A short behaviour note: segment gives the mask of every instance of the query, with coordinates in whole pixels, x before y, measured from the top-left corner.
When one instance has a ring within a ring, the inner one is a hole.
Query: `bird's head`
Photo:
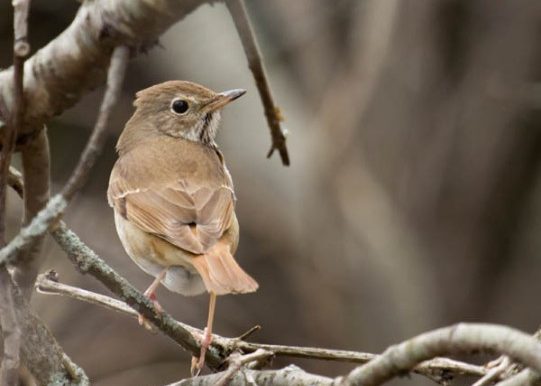
[[[134,104],[136,108],[135,114],[127,125],[124,135],[128,131],[134,132],[143,127],[148,129],[149,125],[160,132],[169,136],[186,139],[208,145],[213,145],[220,119],[220,110],[227,104],[245,94],[246,90],[238,89],[217,93],[203,86],[187,81],[168,81],[137,92]],[[121,147],[122,135],[118,143]],[[131,133],[130,137],[138,134]]]

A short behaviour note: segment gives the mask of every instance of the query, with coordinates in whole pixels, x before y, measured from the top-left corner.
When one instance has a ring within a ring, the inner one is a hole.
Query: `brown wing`
[[[231,224],[234,211],[234,194],[231,188],[225,185],[217,187],[199,186],[181,180],[162,188],[148,188],[131,190],[123,190],[121,181],[117,180],[110,188],[110,197],[114,206],[118,208],[125,218],[143,230],[156,235],[185,250],[195,254],[203,254],[216,243]]]

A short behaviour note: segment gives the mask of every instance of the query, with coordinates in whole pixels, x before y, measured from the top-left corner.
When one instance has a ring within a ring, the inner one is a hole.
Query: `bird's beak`
[[[215,111],[223,107],[229,103],[237,99],[246,93],[246,90],[242,89],[235,89],[223,92],[218,94],[213,98],[205,105],[205,109],[209,111]]]

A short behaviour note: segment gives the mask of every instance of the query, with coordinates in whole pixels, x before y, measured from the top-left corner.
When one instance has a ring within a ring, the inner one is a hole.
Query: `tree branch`
[[[27,42],[27,22],[29,7],[29,0],[14,0],[12,4],[14,9],[13,81],[14,89],[14,105],[11,114],[4,112],[5,117],[9,120],[9,124],[5,127],[0,155],[0,244],[3,248],[5,244],[6,214],[6,196],[8,176],[12,153],[15,147],[17,132],[21,126],[25,110],[25,105],[23,84],[24,78],[24,64],[25,58],[29,51],[29,46]],[[0,369],[0,384],[9,386],[18,384],[18,375],[21,339],[21,332],[14,297],[17,289],[6,267],[0,267],[0,322],[3,338],[3,354]]]
[[[103,83],[112,51],[116,46],[123,45],[144,48],[154,44],[160,35],[175,22],[181,19],[201,5],[215,2],[215,0],[186,0],[181,2],[177,0],[146,1],[140,0],[96,0],[82,2],[76,17],[68,28],[29,59],[26,64],[26,72],[25,87],[28,105],[32,105],[32,110],[27,112],[24,117],[24,124],[19,133],[21,138],[31,133],[55,116],[72,106],[86,93]],[[9,112],[14,106],[12,93],[13,85],[12,76],[13,68],[0,72],[0,99],[4,100]]]
[[[25,226],[9,244],[0,251],[0,265],[12,262],[20,250],[39,239],[58,220],[77,191],[81,188],[88,178],[88,174],[102,150],[105,142],[106,131],[113,109],[120,94],[129,55],[128,47],[118,46],[112,56],[108,76],[107,87],[95,127],[79,161],[71,176],[61,192],[48,201],[47,205],[33,218],[29,225]]]
[[[18,299],[17,308],[23,332],[22,337],[21,357],[24,362],[34,377],[38,380],[40,384],[50,384],[54,382],[64,384],[70,384],[82,386],[86,386],[90,384],[89,380],[83,369],[73,362],[63,350],[49,330],[41,320],[28,309],[27,300],[20,296],[14,298]],[[22,176],[15,168],[10,167],[8,180],[10,185],[18,194],[22,199],[24,196],[24,185]]]
[[[282,369],[276,370],[266,370],[262,371],[243,368],[238,371],[232,378],[227,386],[250,386],[254,385],[277,386],[331,386],[333,379],[326,377],[308,373],[296,366],[291,365]],[[222,379],[224,372],[192,378],[173,383],[166,386],[214,386]]]
[[[496,384],[496,386],[537,386],[541,385],[541,378],[540,374],[536,372],[529,369],[526,369]]]
[[[423,361],[441,355],[458,352],[470,352],[482,350],[493,351],[507,355],[538,372],[541,372],[541,344],[533,337],[514,329],[501,326],[485,324],[460,324],[453,326],[432,331],[418,336],[395,346],[390,347],[379,357],[363,366],[354,369],[351,373],[337,381],[336,385],[359,385],[368,386],[379,385],[402,373],[409,371]]]
[[[9,386],[18,384],[18,374],[20,354],[21,332],[16,306],[14,302],[14,292],[16,289],[9,273],[5,267],[0,267],[0,323],[2,328],[3,342],[3,352],[2,361],[0,369],[0,385],[5,385]]]
[[[286,144],[286,131],[281,125],[283,118],[279,108],[275,104],[263,64],[262,57],[255,38],[243,0],[227,0],[226,3],[242,43],[248,62],[249,67],[254,77],[264,108],[265,115],[271,132],[272,140],[272,145],[267,157],[271,156],[275,150],[278,150],[283,164],[289,167],[290,161]]]

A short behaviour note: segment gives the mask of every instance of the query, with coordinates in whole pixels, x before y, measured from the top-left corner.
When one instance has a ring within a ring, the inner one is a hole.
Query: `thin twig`
[[[102,150],[105,141],[106,131],[113,109],[120,94],[122,85],[129,56],[129,49],[124,46],[119,46],[113,52],[108,74],[107,87],[95,127],[78,164],[62,191],[50,199],[45,208],[40,211],[32,220],[29,225],[21,229],[18,235],[5,247],[0,252],[0,264],[10,263],[16,256],[17,252],[41,237],[52,226],[58,221],[72,198],[88,179],[89,172]]]
[[[68,285],[58,282],[57,274],[53,271],[48,271],[48,272],[38,275],[35,284],[36,291],[41,294],[58,295],[66,296],[75,299],[89,303],[98,305],[111,310],[126,314],[136,319],[137,319],[139,314],[131,307],[124,302],[110,297],[76,287]]]
[[[275,345],[245,342],[237,338],[228,338],[213,334],[213,344],[225,355],[236,350],[249,353],[262,349],[276,356],[284,356],[302,358],[328,360],[355,363],[366,363],[380,356],[376,354],[349,351],[293,346]],[[40,293],[66,296],[97,305],[126,314],[137,319],[138,313],[125,303],[107,296],[57,282],[47,274],[40,274],[36,282],[36,287]],[[484,376],[488,371],[483,367],[469,364],[445,358],[436,358],[422,363],[414,369],[414,372],[427,376],[432,379],[439,371],[457,375]],[[187,328],[193,332],[200,334],[201,330],[181,323],[173,319],[172,323],[179,324],[181,328]]]
[[[254,34],[243,0],[228,0],[226,3],[242,43],[248,62],[249,67],[254,77],[264,108],[266,118],[271,131],[272,141],[272,145],[267,157],[269,157],[273,154],[274,150],[278,150],[283,164],[289,167],[290,161],[286,144],[286,131],[281,124],[283,117],[280,110],[275,104],[263,64],[262,58]]]
[[[236,339],[241,340],[245,340],[252,335],[257,332],[261,330],[262,327],[260,325],[256,325],[252,327],[245,332],[238,336]]]

